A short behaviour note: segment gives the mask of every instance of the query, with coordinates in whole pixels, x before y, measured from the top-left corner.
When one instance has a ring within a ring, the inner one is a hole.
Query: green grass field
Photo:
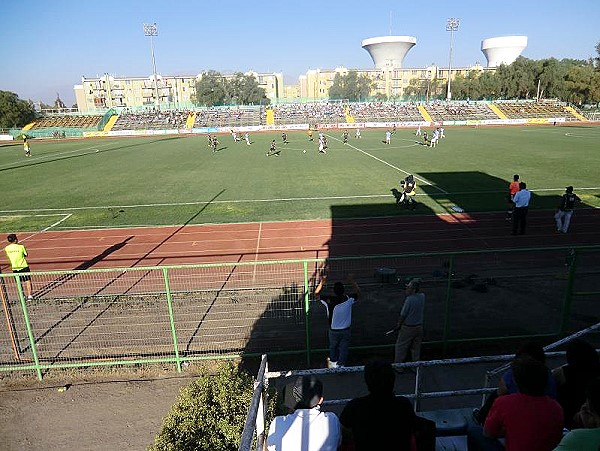
[[[600,207],[600,127],[588,126],[532,126],[496,128],[446,128],[446,137],[433,149],[419,144],[413,129],[398,129],[389,147],[383,144],[384,130],[366,130],[358,140],[351,129],[348,147],[341,144],[341,131],[326,131],[329,141],[328,154],[317,153],[317,137],[310,143],[305,132],[288,132],[289,145],[282,144],[280,133],[251,134],[252,144],[234,143],[230,135],[220,135],[219,152],[213,153],[208,146],[206,136],[173,136],[138,138],[115,138],[62,141],[31,141],[32,157],[25,158],[21,142],[0,147],[0,228],[2,232],[84,228],[264,221],[342,217],[363,217],[439,213],[449,211],[455,204],[468,212],[505,211],[507,184],[517,172],[535,194],[530,208],[554,208],[566,185],[572,185],[588,206]],[[415,213],[398,208],[390,191],[408,172],[417,176],[419,209]],[[266,156],[272,138],[281,150],[280,157]]]

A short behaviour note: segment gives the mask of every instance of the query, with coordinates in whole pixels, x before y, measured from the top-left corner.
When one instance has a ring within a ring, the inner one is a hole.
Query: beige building
[[[448,78],[448,68],[443,68],[433,65],[425,68],[351,69],[361,75],[368,76],[374,83],[374,88],[369,95],[374,96],[379,95],[388,98],[400,98],[404,96],[411,83],[423,86],[425,90],[437,80],[437,86],[445,86]],[[328,93],[336,74],[345,75],[351,70],[344,67],[338,67],[334,69],[321,69],[309,70],[306,74],[299,77],[299,84],[300,98],[308,100],[322,100],[328,98]],[[459,74],[465,75],[472,71],[482,72],[485,68],[478,64],[472,67],[458,68],[452,68],[452,80]],[[436,94],[432,92],[426,93],[432,96]]]
[[[157,84],[154,83],[154,76],[146,77],[117,77],[107,74],[93,78],[82,77],[82,83],[74,86],[75,97],[79,112],[86,113],[105,110],[109,108],[136,108],[156,105],[156,95],[158,91],[159,105],[164,108],[189,108],[193,106],[192,99],[195,93],[195,85],[202,75],[165,76],[157,75]],[[267,74],[261,74],[254,72],[246,72],[245,75],[251,75],[257,80],[259,87],[265,89],[267,98],[276,101],[283,96],[283,74],[279,73]],[[227,74],[224,78],[231,78],[235,74]]]
[[[107,74],[92,78],[82,77],[82,84],[73,86],[79,112],[85,113],[101,111],[116,107],[138,108],[155,105],[156,89],[162,108],[193,108],[192,99],[195,93],[195,85],[202,75],[164,76],[157,75],[157,87],[155,88],[154,77],[117,77]],[[374,87],[369,96],[381,96],[387,98],[401,98],[405,96],[407,88],[413,83],[421,87],[423,97],[439,95],[443,92],[434,92],[435,88],[439,91],[447,84],[448,69],[433,65],[425,68],[352,69],[360,75],[364,75],[374,81]],[[299,84],[284,86],[282,73],[258,73],[250,70],[243,75],[252,75],[257,81],[259,86],[264,89],[267,97],[274,103],[281,101],[311,101],[327,99],[336,74],[345,75],[351,70],[341,66],[334,69],[312,69],[299,77]],[[459,73],[465,75],[472,71],[495,70],[477,65],[470,67],[452,69],[452,79]],[[224,78],[231,78],[235,74],[225,74]]]

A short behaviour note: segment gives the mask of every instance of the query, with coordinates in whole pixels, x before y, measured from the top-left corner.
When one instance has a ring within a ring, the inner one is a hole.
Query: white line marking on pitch
[[[138,208],[161,207],[174,207],[181,206],[200,205],[208,203],[208,201],[195,201],[191,202],[160,203],[144,204],[118,205],[93,206],[53,208],[31,209],[7,210],[0,211],[0,215],[8,215],[22,213],[53,211],[81,211],[114,208]],[[278,198],[262,199],[241,199],[221,200],[211,201],[215,204],[244,203],[285,202],[303,201],[312,200],[318,201],[327,200],[343,200],[385,198],[390,197],[390,194],[372,194],[370,195],[332,196],[308,197]],[[417,196],[427,196],[431,197],[482,194],[495,194],[504,193],[504,190],[489,190],[487,191],[473,191],[451,192],[443,191],[440,193],[417,193]],[[532,192],[541,192],[564,191],[564,188],[542,188],[538,189],[531,189]],[[590,190],[591,191],[600,190],[600,187],[579,187],[576,191]],[[36,216],[56,216],[53,214],[46,215],[33,215]]]
[[[260,244],[262,231],[262,222],[260,222],[259,225],[256,248],[255,249],[255,259],[254,257],[255,264],[253,270],[253,274],[252,278],[253,284],[255,283],[256,273],[257,266],[256,263],[258,259],[258,253],[260,248]]]
[[[387,162],[371,154],[348,143],[347,146],[348,146],[376,160],[394,169],[407,175],[412,174]],[[448,192],[426,180],[417,176],[413,176],[418,180],[428,185],[429,185],[442,192],[448,194]],[[331,135],[325,135],[339,142],[341,142],[341,140]]]
[[[94,153],[99,152],[98,147],[106,147],[115,144],[114,140],[113,142],[100,145],[96,147],[87,147],[54,153],[50,153],[32,157],[32,158],[27,160],[27,163],[40,162],[53,159],[59,157],[63,157],[70,154],[81,152],[80,154],[81,156],[88,155]],[[16,166],[13,164],[19,162],[14,162],[9,164],[0,165],[0,168],[19,168],[27,165],[20,166]],[[83,152],[87,150],[95,151],[93,152]]]
[[[30,238],[57,226],[69,218],[74,214],[70,213],[66,214],[63,218],[47,227],[24,238],[19,241],[24,241]]]

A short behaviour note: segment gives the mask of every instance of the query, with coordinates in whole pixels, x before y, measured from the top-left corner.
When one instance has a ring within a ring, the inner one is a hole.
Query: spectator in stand
[[[519,183],[519,174],[513,175],[513,181],[509,185],[508,201],[509,207],[506,218],[509,222],[512,218],[512,212],[514,205],[513,199],[515,194],[520,190]]]
[[[326,295],[320,294],[327,280],[327,268],[324,268],[323,274],[319,283],[315,289],[314,296],[319,298],[320,302],[325,306],[329,327],[328,333],[329,347],[329,356],[327,362],[328,368],[334,368],[346,365],[347,361],[349,344],[351,336],[352,310],[353,304],[360,298],[360,289],[351,274],[348,278],[353,287],[354,292],[349,295],[345,294],[345,288],[342,282],[335,282],[333,289],[333,294]]]
[[[473,413],[473,417],[478,424],[483,424],[495,399],[500,396],[517,393],[518,389],[512,366],[503,374],[499,382],[497,390],[488,396],[484,404],[481,409],[475,409]],[[531,358],[545,365],[546,358],[544,350],[542,346],[535,342],[526,342],[515,354],[515,361],[522,358]],[[547,374],[545,390],[545,394],[553,399],[557,399],[557,388],[556,383],[551,371],[547,368]]]
[[[527,213],[528,215],[528,209],[531,197],[531,192],[527,188],[526,182],[519,182],[519,190],[513,197],[514,206],[513,213],[513,220],[512,235],[517,235],[517,231],[521,235],[525,234]]]
[[[336,451],[341,443],[341,429],[338,417],[333,412],[321,412],[321,406],[323,399],[323,387],[322,382],[313,376],[299,376],[285,386],[283,392],[284,404],[290,411],[289,415],[277,416],[271,422],[266,440],[267,450],[272,451]]]
[[[567,233],[576,203],[580,203],[581,199],[577,195],[573,193],[573,186],[568,186],[565,193],[562,197],[555,216],[556,225],[558,233]]]
[[[412,450],[411,442],[416,440],[417,450],[435,450],[435,422],[416,416],[411,403],[408,399],[402,396],[396,396],[394,392],[395,374],[391,364],[378,361],[365,365],[364,372],[364,377],[369,393],[368,395],[351,400],[345,407],[340,415],[343,437],[343,446],[360,451],[364,450],[395,451]]]
[[[562,408],[558,402],[543,394],[547,383],[547,369],[543,363],[529,357],[524,357],[515,360],[512,364],[514,375],[519,392],[496,398],[483,427],[474,427],[469,429],[467,438],[469,451],[489,450],[524,451],[549,451],[554,449],[561,440],[564,420]],[[505,438],[505,447],[496,439],[501,437]]]
[[[600,358],[594,347],[586,341],[579,339],[575,339],[567,344],[566,357],[567,363],[553,370],[552,373],[557,385],[557,399],[563,408],[565,415],[565,427],[570,429],[576,426],[575,415],[578,412],[585,401],[585,390],[589,383],[600,376]]]
[[[582,428],[575,429],[565,435],[560,443],[555,449],[555,451],[598,451],[600,448],[600,378],[596,378],[589,383],[587,387],[585,401],[577,415],[578,422]]]

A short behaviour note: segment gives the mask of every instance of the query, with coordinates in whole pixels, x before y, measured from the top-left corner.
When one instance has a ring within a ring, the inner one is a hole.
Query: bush
[[[214,451],[237,450],[252,397],[254,377],[240,370],[232,362],[220,365],[216,374],[212,375],[205,370],[202,371],[199,378],[181,390],[178,399],[165,419],[161,431],[150,448],[151,451],[208,450]],[[270,396],[270,405],[268,417],[271,417],[275,400]]]

